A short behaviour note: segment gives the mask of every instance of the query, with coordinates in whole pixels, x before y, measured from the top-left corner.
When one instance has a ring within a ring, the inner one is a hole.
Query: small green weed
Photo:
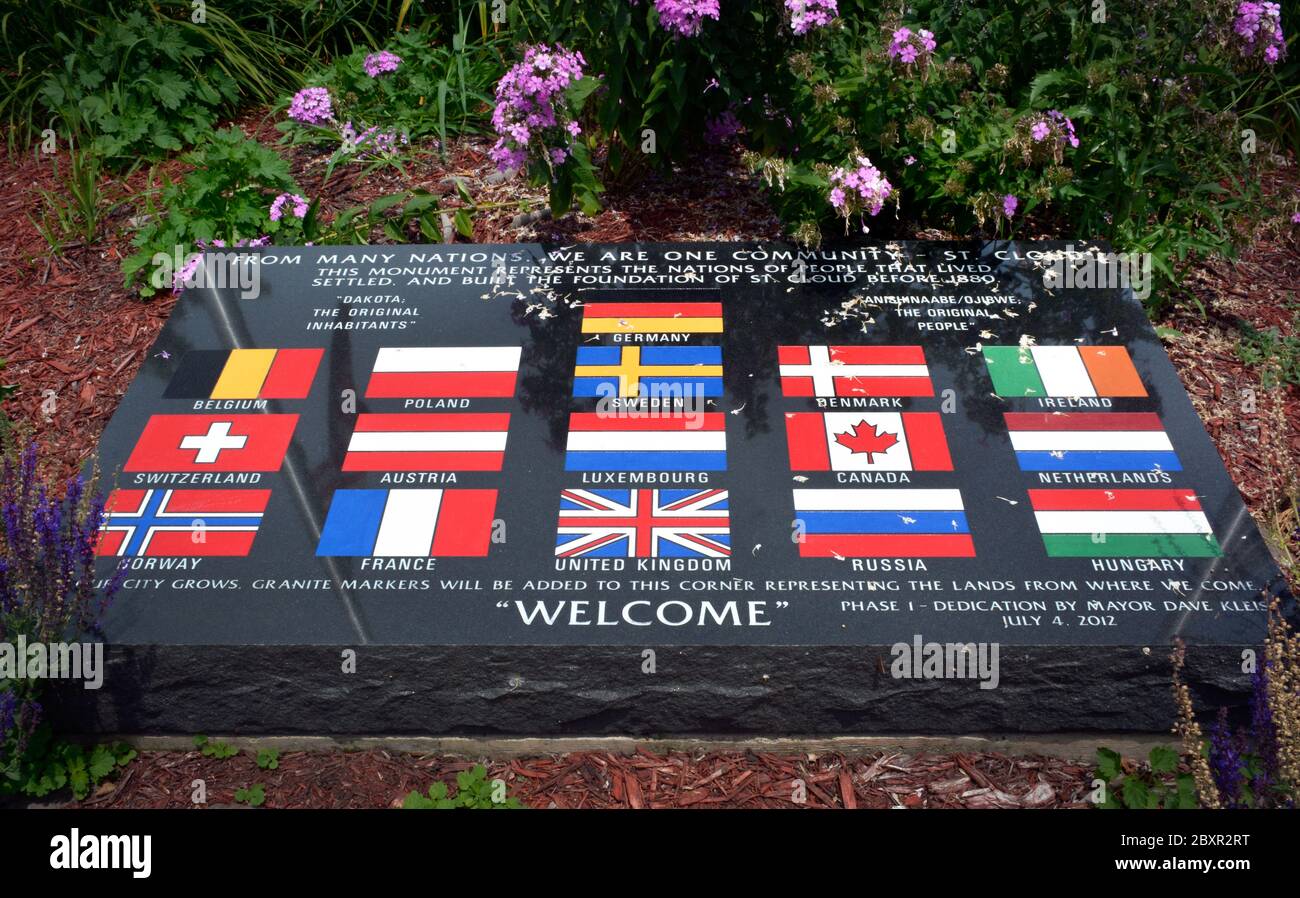
[[[488,780],[486,768],[482,765],[477,765],[470,770],[459,772],[457,776],[457,793],[451,797],[447,784],[441,781],[433,783],[429,788],[427,795],[414,791],[407,795],[403,804],[403,809],[519,809],[523,807],[518,799],[507,795],[504,780]]]
[[[1097,778],[1105,782],[1099,807],[1106,809],[1189,809],[1198,807],[1194,777],[1190,773],[1178,772],[1179,756],[1175,750],[1166,746],[1155,746],[1149,753],[1149,772],[1138,771],[1124,772],[1121,755],[1109,749],[1099,748],[1097,752]]]

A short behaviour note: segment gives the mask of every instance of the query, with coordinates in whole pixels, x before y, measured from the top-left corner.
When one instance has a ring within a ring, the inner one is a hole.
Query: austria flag
[[[833,412],[829,413],[789,413],[785,416],[791,469],[797,471],[952,471],[953,467],[939,412],[896,413],[884,412]]]
[[[498,471],[502,468],[510,413],[431,413],[427,414],[360,414],[343,462],[343,471]]]

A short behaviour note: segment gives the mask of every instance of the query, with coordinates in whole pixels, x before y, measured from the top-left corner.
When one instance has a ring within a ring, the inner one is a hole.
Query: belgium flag
[[[322,348],[303,349],[248,349],[187,351],[163,395],[169,399],[303,399],[307,396],[323,354]]]

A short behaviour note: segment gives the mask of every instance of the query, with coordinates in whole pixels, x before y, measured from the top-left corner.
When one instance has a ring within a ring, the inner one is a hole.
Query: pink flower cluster
[[[1253,2],[1247,0],[1238,4],[1233,29],[1240,39],[1242,54],[1246,56],[1254,55],[1261,47],[1264,60],[1270,66],[1276,64],[1285,53],[1285,40],[1282,27],[1280,4],[1273,2]]]
[[[811,30],[829,25],[838,13],[837,0],[785,0],[785,7],[790,12],[792,30],[797,35],[802,35]]]
[[[395,155],[408,143],[408,138],[393,131],[383,131],[377,126],[371,126],[359,132],[349,120],[340,129],[341,145],[338,152],[343,155],[356,155],[362,158],[376,158]]]
[[[396,71],[402,62],[402,58],[386,50],[368,55],[364,60],[363,67],[366,74],[371,78],[376,78],[383,73]]]
[[[660,25],[666,29],[684,37],[694,37],[700,32],[705,18],[716,20],[720,18],[719,0],[653,0],[658,13]]]
[[[573,139],[581,133],[581,127],[572,119],[564,94],[565,88],[583,78],[585,62],[580,52],[571,52],[560,46],[535,45],[527,49],[523,60],[507,71],[495,89],[497,104],[492,116],[493,127],[499,138],[489,154],[500,170],[521,168],[528,162],[530,147],[535,144],[551,164],[558,165],[568,159]]]
[[[292,203],[292,214],[299,219],[305,218],[309,209],[309,203],[303,196],[286,192],[280,194],[273,200],[268,213],[270,220],[274,222],[280,221],[284,213],[285,204]]]
[[[910,28],[901,27],[893,32],[887,54],[890,59],[906,65],[916,65],[923,66],[930,58],[937,46],[933,33],[924,29],[913,32]]]
[[[199,239],[196,243],[198,251],[190,255],[179,269],[173,273],[172,290],[178,293],[184,288],[200,286],[199,271],[203,264],[204,253],[210,249],[227,249],[227,242],[221,239],[213,239],[211,242]],[[270,244],[271,239],[268,234],[253,239],[243,238],[235,240],[229,247],[233,248],[259,248]]]
[[[329,91],[322,87],[308,87],[300,90],[294,95],[288,110],[289,117],[301,123],[311,125],[320,125],[332,120],[333,112]]]
[[[880,212],[885,202],[893,194],[893,186],[865,155],[856,159],[857,167],[852,169],[838,168],[830,173],[831,189],[828,196],[829,202],[838,213],[847,218],[856,213],[864,212],[874,217]]]
[[[1030,129],[1030,136],[1035,143],[1040,143],[1050,137],[1062,145],[1067,144],[1076,149],[1080,143],[1078,139],[1071,119],[1058,110],[1053,109],[1032,121]]]

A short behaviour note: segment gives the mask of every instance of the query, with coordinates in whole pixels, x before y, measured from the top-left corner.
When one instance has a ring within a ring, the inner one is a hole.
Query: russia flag
[[[803,528],[798,550],[803,557],[974,557],[975,552],[960,492],[954,489],[793,489],[796,522]]]

